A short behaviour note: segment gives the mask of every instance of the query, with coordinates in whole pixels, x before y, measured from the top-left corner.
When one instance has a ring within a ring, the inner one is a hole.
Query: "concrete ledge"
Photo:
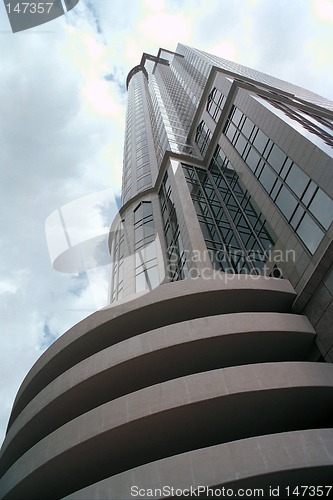
[[[9,469],[0,482],[0,494],[8,498],[59,498],[74,491],[83,484],[87,486],[105,478],[144,464],[191,450],[259,435],[322,427],[332,420],[333,396],[333,366],[328,364],[289,362],[231,367],[188,376],[149,387],[100,406],[69,422],[46,437],[29,450]]]
[[[220,278],[210,279],[191,279],[162,285],[151,292],[132,301],[98,311],[76,325],[56,341],[38,360],[29,372],[22,384],[15,400],[8,427],[10,427],[18,415],[34,396],[59,375],[84,359],[101,350],[125,339],[156,328],[191,319],[213,315],[238,312],[289,312],[296,293],[288,281],[264,277],[240,275],[231,276],[221,273]]]
[[[268,498],[269,486],[280,487],[280,498],[287,498],[282,488],[287,486],[314,485],[331,485],[333,474],[333,429],[315,429],[313,430],[290,432],[241,440],[197,450],[154,462],[111,477],[80,490],[66,497],[69,500],[88,500],[97,499],[102,500],[117,499],[121,500],[131,498],[131,486],[135,485],[145,490],[162,488],[166,485],[183,489],[198,488],[199,486],[220,487],[224,485],[229,488],[264,488],[266,495],[262,498]],[[143,499],[161,498],[161,495],[139,496]]]
[[[40,392],[22,411],[9,430],[2,448],[0,458],[0,476],[26,451],[45,436],[72,419],[100,405],[124,395],[152,385],[198,372],[231,366],[274,361],[306,361],[314,344],[315,333],[306,316],[277,313],[235,313],[191,320],[156,329],[126,340],[103,350],[82,361],[58,377]]]

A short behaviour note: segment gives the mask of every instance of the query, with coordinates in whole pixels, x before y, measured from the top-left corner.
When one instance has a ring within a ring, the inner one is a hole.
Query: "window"
[[[253,144],[256,149],[259,153],[263,154],[266,149],[268,143],[268,139],[266,135],[260,130],[258,129],[256,136],[255,136]]]
[[[139,167],[145,163],[147,163],[149,160],[149,156],[147,155],[145,155],[141,157],[137,160],[136,165],[137,163],[137,167]]]
[[[260,274],[262,267],[269,256],[269,252],[274,243],[267,230],[265,222],[253,207],[249,196],[241,185],[237,174],[227,158],[223,155],[218,147],[215,152],[214,156],[208,171],[200,168],[187,165],[183,165],[184,174],[187,182],[213,267],[227,272]]]
[[[123,286],[123,272],[124,250],[124,219],[117,226],[113,240],[111,251],[112,261],[112,282],[111,303],[122,298]]]
[[[214,88],[213,89],[210,93],[207,100],[207,106],[206,108],[208,112],[217,123],[221,115],[222,110],[224,103],[225,97],[218,89]]]
[[[211,133],[204,121],[201,121],[201,122],[197,128],[196,134],[195,141],[199,148],[201,154],[204,156],[208,148],[211,138]]]
[[[181,236],[176,212],[173,199],[173,195],[167,172],[166,172],[159,194],[164,231],[166,242],[168,259],[167,266],[168,275],[171,281],[176,281],[186,279],[188,275],[188,267],[186,255]]]
[[[138,178],[145,174],[146,173],[150,172],[150,167],[148,163],[143,165],[138,168],[137,169],[137,176]]]
[[[159,277],[157,263],[154,223],[153,218],[152,206],[151,202],[144,201],[139,204],[134,211],[134,238],[135,260],[135,288],[137,292],[155,288],[159,283]]]
[[[276,203],[287,220],[289,221],[297,205],[297,200],[290,192],[286,187],[283,187],[280,192],[276,199]]]
[[[272,171],[268,166],[265,166],[262,170],[259,179],[261,183],[267,192],[270,193],[276,179],[276,177]]]
[[[251,148],[248,155],[247,154],[246,162],[252,171],[255,172],[260,160],[260,157],[257,151],[253,148]]]
[[[295,164],[293,164],[286,178],[286,182],[288,185],[299,198],[301,198],[305,190],[305,189],[309,182],[309,177]]]
[[[305,214],[298,228],[297,233],[300,237],[311,253],[314,253],[323,237],[324,233],[316,224],[312,218],[307,214]]]
[[[329,226],[333,220],[333,200],[324,193],[304,171],[297,165],[275,144],[237,108],[233,106],[223,133],[230,140],[245,162],[264,188],[309,251],[314,253]]]
[[[309,206],[310,211],[320,222],[325,229],[328,229],[332,221],[333,213],[333,202],[331,198],[330,198],[319,188],[317,192]]]
[[[278,102],[273,99],[265,97],[256,97],[257,100],[272,112],[283,119],[287,123],[330,156],[333,157],[333,123],[329,120],[300,110],[295,107],[293,102],[287,103]]]
[[[277,173],[281,173],[280,172],[284,163],[286,159],[286,156],[284,152],[275,144],[274,144],[267,157],[267,160]]]
[[[147,174],[142,177],[138,178],[137,183],[137,189],[140,190],[145,187],[151,185],[151,183],[152,179],[150,174]]]

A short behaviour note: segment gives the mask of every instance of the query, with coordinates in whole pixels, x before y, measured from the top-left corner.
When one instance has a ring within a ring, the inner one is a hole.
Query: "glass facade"
[[[111,298],[111,302],[121,299],[123,294],[123,275],[124,253],[124,227],[125,219],[118,223],[112,242],[111,254],[112,258],[112,283]]]
[[[171,281],[175,281],[188,278],[188,268],[185,251],[181,236],[176,212],[173,197],[172,190],[167,173],[166,173],[163,180],[159,195],[160,200],[164,231],[167,249],[167,258],[168,276]]]
[[[207,111],[212,117],[215,121],[216,122],[218,122],[219,118],[220,118],[224,103],[225,99],[225,97],[217,88],[213,88],[208,97],[206,109]]]
[[[227,272],[259,274],[268,258],[274,242],[267,230],[265,220],[253,207],[250,197],[240,182],[237,174],[228,160],[218,146],[208,170],[201,168],[187,165],[183,165],[183,169],[200,225],[214,269],[220,269]]]
[[[317,116],[300,110],[293,106],[294,102],[290,99],[290,104],[283,103],[266,97],[262,98],[256,97],[256,100],[262,104],[276,115],[282,117],[284,121],[290,125],[330,156],[333,157],[333,122],[323,117]]]
[[[148,137],[151,132],[150,122],[147,110],[150,104],[149,97],[146,91],[147,83],[146,78],[142,72],[139,72],[134,75],[129,84],[128,91],[128,95],[126,127],[124,146],[123,178],[122,181],[122,203],[124,204],[137,193],[151,186],[152,182],[151,168],[154,163],[154,151],[148,149]]]
[[[333,200],[297,165],[275,144],[244,114],[238,108],[234,106],[230,114],[224,132],[253,173],[311,254],[315,252],[324,236],[325,232],[333,221]]]
[[[206,78],[206,82],[212,66],[215,66],[222,69],[232,78],[252,82],[256,85],[267,88],[267,86],[275,88],[293,95],[294,100],[300,103],[304,101],[318,105],[333,111],[333,105],[331,101],[323,97],[308,90],[275,77],[262,72],[222,58],[191,47],[186,46],[182,44],[178,44],[177,48],[177,52],[184,55],[191,64],[200,71],[201,75]]]
[[[129,76],[124,159],[122,199],[124,217],[129,220],[134,216],[136,221],[128,229],[126,255],[131,255],[123,286],[121,276],[123,259],[118,255],[120,272],[115,266],[113,301],[122,295],[122,286],[126,295],[137,291],[149,290],[159,283],[154,227],[164,227],[167,251],[164,260],[168,269],[169,280],[174,281],[189,278],[195,259],[196,245],[201,248],[203,236],[213,268],[228,272],[261,274],[276,242],[275,258],[279,249],[289,248],[292,234],[298,237],[300,242],[296,249],[303,258],[302,263],[320,256],[320,251],[316,252],[333,220],[333,201],[328,195],[330,186],[316,184],[306,172],[301,160],[296,164],[289,149],[285,152],[266,135],[266,124],[276,129],[283,122],[297,131],[300,141],[308,140],[310,153],[325,166],[325,159],[321,155],[332,149],[333,126],[326,100],[306,90],[257,71],[180,44],[175,53],[161,48],[157,56],[144,54],[141,62]],[[182,194],[173,178],[168,156],[181,163],[198,220],[194,222],[184,220],[181,207],[174,203]],[[238,169],[242,169],[241,158],[255,177],[250,185],[255,188],[251,200]],[[262,130],[237,107],[236,102],[255,113],[260,109],[265,124]],[[153,206],[150,201],[140,201],[139,193],[144,193],[143,199],[153,201],[158,192],[162,212],[152,212]],[[226,157],[219,148],[213,153],[222,134],[230,141],[225,150]],[[279,239],[269,229],[268,223],[273,216]],[[273,203],[269,203],[262,187]],[[325,177],[330,177],[326,166]],[[270,271],[274,265],[268,264]]]
[[[211,132],[204,121],[202,120],[198,126],[197,129],[195,138],[195,142],[198,146],[201,154],[205,156],[207,150],[212,136]]]
[[[190,86],[185,84],[184,78],[183,59],[176,55],[171,56],[173,65],[163,64],[154,65],[151,61],[147,62],[145,66],[149,74],[148,90],[152,104],[150,110],[151,120],[153,125],[155,145],[158,153],[158,161],[162,160],[164,153],[168,149],[174,152],[183,152],[189,154],[193,152],[187,141],[187,137],[193,115],[195,111],[195,106],[193,102],[193,93]],[[168,54],[166,58],[170,58]]]
[[[159,278],[157,262],[154,223],[153,218],[152,203],[147,201],[143,201],[134,209],[134,239],[135,261],[135,291],[138,292],[155,288],[159,283]]]

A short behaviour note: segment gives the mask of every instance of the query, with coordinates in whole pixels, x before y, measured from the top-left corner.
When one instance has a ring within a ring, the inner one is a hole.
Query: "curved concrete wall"
[[[239,276],[233,280],[189,280],[161,286],[154,291],[135,300],[99,311],[74,327],[55,343],[38,361],[27,376],[17,396],[8,432],[0,455],[0,498],[57,498],[73,494],[84,487],[98,489],[122,476],[123,486],[128,488],[132,470],[143,471],[167,460],[171,471],[181,456],[199,456],[203,453],[211,454],[216,447],[234,446],[236,442],[244,442],[244,448],[251,440],[273,439],[282,433],[295,434],[329,426],[332,422],[333,394],[333,365],[312,362],[315,333],[305,316],[289,314],[295,292],[286,280]],[[273,469],[265,471],[259,464],[255,475],[278,474]],[[205,484],[223,484],[223,476],[215,483],[209,479]],[[315,440],[323,431],[312,431]],[[279,466],[282,476],[286,467]]]
[[[95,353],[125,339],[156,328],[195,318],[225,313],[252,311],[269,311],[288,312],[296,294],[288,281],[243,275],[232,275],[228,280],[225,273],[221,273],[220,278],[187,280],[163,285],[151,292],[132,301],[98,311],[76,325],[54,343],[38,360],[28,374],[21,386],[16,398],[9,423],[9,428],[13,421],[26,404],[51,381],[67,369]]]
[[[266,363],[262,364],[234,367],[201,373],[155,385],[122,397],[98,407],[80,416],[56,430],[27,451],[5,474],[2,481],[3,494],[10,493],[7,498],[43,498],[50,482],[54,484],[50,498],[57,498],[86,484],[95,482],[106,474],[115,474],[139,465],[194,449],[223,442],[233,441],[256,435],[276,433],[297,429],[316,427],[330,418],[333,400],[333,366],[328,364],[306,363]]]
[[[302,360],[310,353],[314,340],[314,332],[306,317],[279,313],[238,313],[191,320],[157,329],[126,340],[97,353],[74,366],[49,384],[26,406],[10,428],[1,453],[1,470],[5,471],[15,460],[38,441],[57,428],[74,418],[108,401],[151,385],[186,375],[229,366],[271,361]],[[128,376],[129,373],[137,376]]]
[[[316,429],[304,431],[289,432],[240,440],[225,444],[204,448],[147,464],[103,480],[66,497],[67,500],[116,499],[123,500],[131,497],[131,486],[137,486],[142,490],[161,489],[166,485],[182,490],[205,486],[211,488],[224,486],[231,488],[264,488],[267,495],[270,487],[280,487],[280,492],[286,494],[286,490],[281,489],[287,486],[291,488],[302,485],[325,484],[329,486],[332,482],[333,470],[332,458],[333,452],[333,429]],[[143,494],[140,498],[147,499],[153,496]],[[305,448],[314,452],[304,453]],[[158,494],[153,498],[161,498]]]
[[[83,484],[94,482],[107,472],[115,474],[142,464],[210,444],[239,440],[249,436],[275,433],[297,429],[317,427],[331,417],[333,404],[333,365],[327,364],[289,362],[291,363],[267,363],[227,368],[201,373],[155,385],[122,397],[91,410],[61,427],[40,441],[22,456],[4,475],[2,484],[5,494],[12,489],[10,498],[23,498],[27,494],[38,496],[34,493],[36,486],[44,492],[50,481],[54,484],[51,498],[58,498]]]

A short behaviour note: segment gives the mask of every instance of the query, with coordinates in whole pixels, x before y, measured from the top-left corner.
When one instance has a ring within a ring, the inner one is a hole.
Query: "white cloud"
[[[53,272],[47,249],[44,227],[45,220],[52,211],[77,198],[107,188],[119,189],[121,156],[118,145],[122,142],[124,100],[117,86],[106,82],[103,76],[112,70],[105,46],[99,41],[95,43],[89,31],[83,37],[81,48],[83,59],[73,64],[76,41],[73,29],[67,28],[64,20],[51,25],[57,30],[53,33],[0,34],[3,70],[0,76],[0,97],[2,104],[0,127],[2,178],[1,189],[1,237],[0,287],[1,295],[0,313],[2,325],[0,379],[4,381],[0,413],[1,439],[15,394],[27,371],[50,343],[75,323],[102,305],[107,292],[100,277],[98,291],[92,289],[86,275],[74,276]],[[107,107],[100,107],[100,98],[109,99]],[[70,46],[75,47],[70,56]],[[110,156],[110,148],[115,151]]]
[[[163,12],[151,15],[143,20],[138,25],[138,34],[150,45],[158,40],[158,43],[163,46],[175,46],[180,39],[189,39],[191,35],[191,24],[189,19],[185,15],[177,14],[170,14]]]
[[[15,294],[18,288],[17,284],[15,282],[5,281],[0,281],[0,294],[8,293],[13,294]]]

